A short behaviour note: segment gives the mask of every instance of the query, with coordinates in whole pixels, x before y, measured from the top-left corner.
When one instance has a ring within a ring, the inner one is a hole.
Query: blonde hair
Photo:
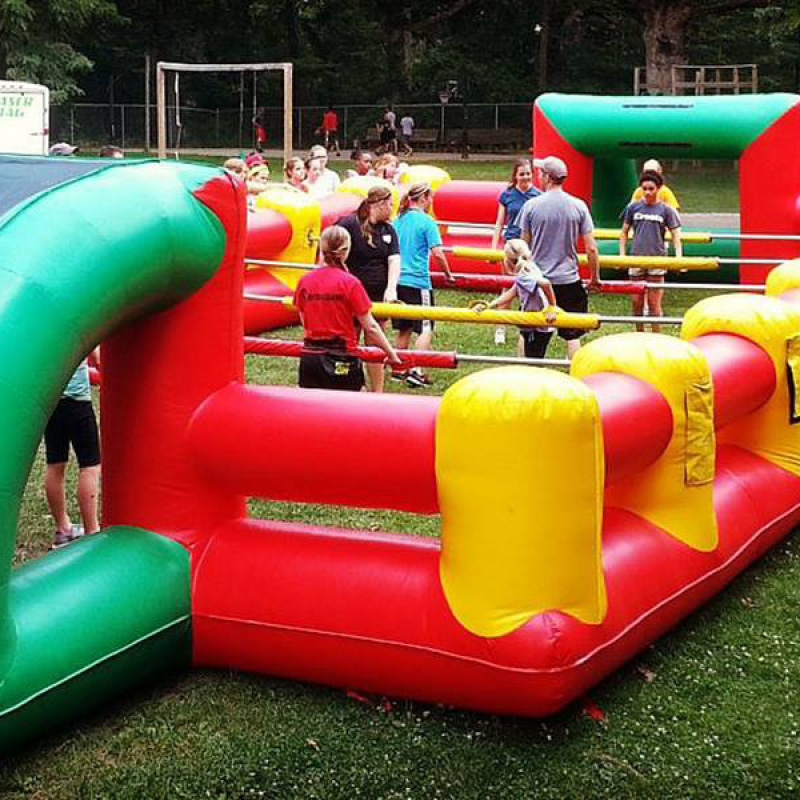
[[[399,213],[401,215],[405,213],[409,210],[412,201],[416,202],[429,193],[433,191],[430,183],[425,182],[423,183],[417,183],[412,185],[404,197],[401,204]]]
[[[525,241],[521,239],[511,239],[506,242],[503,250],[504,256],[504,260],[503,264],[504,270],[507,274],[518,274],[534,265],[531,252],[529,247]]]
[[[320,238],[320,248],[324,263],[346,269],[345,263],[350,251],[351,243],[351,238],[349,232],[344,228],[336,224],[325,229]]]
[[[379,186],[372,186],[368,191],[366,198],[362,201],[357,210],[357,215],[363,237],[370,247],[375,247],[373,240],[374,228],[369,218],[369,207],[383,202],[392,197],[392,190],[386,186],[377,185]]]

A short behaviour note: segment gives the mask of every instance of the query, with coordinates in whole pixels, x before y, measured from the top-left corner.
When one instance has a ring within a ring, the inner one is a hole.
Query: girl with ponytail
[[[360,282],[348,272],[346,264],[351,247],[350,234],[341,226],[331,226],[323,232],[320,240],[321,266],[305,274],[298,283],[294,298],[304,328],[306,352],[301,356],[299,368],[299,386],[306,388],[324,388],[359,392],[364,387],[364,375],[360,359],[351,352],[357,345],[358,335],[354,318],[374,343],[386,353],[390,364],[401,364],[399,358],[371,313],[371,302]]]
[[[479,312],[487,309],[508,307],[515,298],[519,298],[520,311],[545,311],[545,318],[548,323],[554,322],[556,318],[555,308],[556,300],[552,285],[532,259],[531,252],[527,244],[522,239],[511,239],[505,243],[503,267],[505,273],[515,275],[515,283],[490,303],[481,302],[474,305],[473,309]],[[520,338],[518,344],[518,353],[529,358],[544,358],[554,329],[547,327],[520,328]]]

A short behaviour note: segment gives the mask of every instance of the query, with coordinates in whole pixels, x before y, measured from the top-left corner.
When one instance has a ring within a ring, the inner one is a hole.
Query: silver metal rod
[[[749,258],[717,258],[716,261],[720,264],[752,264],[775,265],[783,263],[790,259]]]
[[[713,239],[745,240],[764,241],[796,241],[800,242],[800,235],[784,234],[730,233],[716,233],[712,231],[710,233]]]
[[[722,291],[763,292],[766,286],[762,284],[733,284],[711,283],[672,283],[670,282],[658,283],[644,282],[645,288],[650,289],[683,290],[712,291]],[[603,285],[616,286],[623,286],[632,284],[641,285],[638,281],[602,281]]]
[[[456,227],[485,230],[490,232],[494,229],[495,225],[491,223],[485,223],[463,222],[439,220],[435,220],[436,224],[440,226]]]
[[[603,324],[652,324],[675,325],[680,325],[684,322],[682,317],[649,316],[619,315],[621,316],[605,315],[598,315],[599,321]]]
[[[471,363],[479,363],[535,366],[569,368],[570,364],[569,359],[527,358],[523,357],[501,356],[478,355],[464,354],[456,352],[456,358],[458,362]]]
[[[316,268],[317,264],[311,264],[303,262],[292,262],[273,260],[269,260],[245,258],[245,265],[251,264],[261,266],[271,266],[293,268],[309,270]]]
[[[651,324],[680,325],[684,320],[680,317],[671,317],[629,316],[616,316],[598,315],[597,318],[601,323],[614,324],[639,324],[646,323]],[[245,293],[244,295],[245,299],[274,303],[283,303],[288,298],[265,295],[256,295]]]

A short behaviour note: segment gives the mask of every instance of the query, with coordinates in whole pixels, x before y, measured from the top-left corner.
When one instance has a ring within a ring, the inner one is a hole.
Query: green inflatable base
[[[118,527],[82,539],[13,571],[10,586],[10,610],[16,634],[11,666],[0,688],[0,751],[8,751],[85,714],[161,674],[189,668],[191,660],[190,574],[189,553],[174,541],[141,529]]]

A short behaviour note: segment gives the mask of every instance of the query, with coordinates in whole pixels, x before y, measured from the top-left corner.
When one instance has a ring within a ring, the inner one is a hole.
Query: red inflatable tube
[[[249,210],[247,217],[247,233],[245,251],[245,258],[273,260],[289,245],[292,235],[292,229],[291,224],[285,216],[279,212],[271,209]]]
[[[302,342],[252,337],[244,337],[244,344],[245,353],[289,357],[299,357],[309,351]],[[437,368],[453,369],[457,367],[457,356],[456,352],[399,350],[398,354],[401,358],[405,367],[411,367],[415,366]],[[386,354],[379,347],[358,347],[349,351],[364,361],[376,363],[382,363],[386,361]]]
[[[600,372],[582,379],[596,395],[601,415],[604,445],[607,484],[623,479],[641,470],[655,461],[669,444],[673,430],[673,418],[669,405],[662,395],[650,385],[634,377],[620,373]]]
[[[188,430],[188,445],[198,468],[217,488],[245,495],[280,500],[434,513],[439,509],[434,467],[435,453],[435,424],[439,398],[363,393],[335,393],[303,389],[233,385],[211,396],[195,413]]]
[[[586,625],[557,611],[540,614],[512,634],[488,641],[464,630],[453,617],[442,594],[439,576],[439,542],[412,537],[353,533],[286,524],[237,521],[221,526],[194,560],[194,662],[199,666],[234,668],[499,713],[542,715],[556,712],[636,654],[720,590],[733,577],[800,521],[800,479],[736,447],[720,447],[714,494],[720,532],[720,547],[709,554],[693,550],[635,515],[607,507],[603,527],[603,560],[609,611],[601,625]]]
[[[320,199],[321,221],[321,230],[336,223],[340,218],[354,212],[360,204],[362,198],[351,192],[337,192]]]
[[[244,334],[255,334],[281,327],[299,323],[299,316],[296,311],[290,310],[278,303],[264,302],[245,298],[243,302],[244,316]],[[292,296],[293,292],[284,284],[278,280],[266,269],[259,267],[250,267],[245,270],[244,281],[244,293],[265,296],[278,296],[285,297]]]
[[[436,219],[446,221],[476,223],[494,223],[497,216],[499,195],[508,187],[508,183],[500,181],[480,181],[452,180],[442,185],[434,192],[433,203],[433,213]],[[485,235],[481,240],[486,247]]]
[[[692,343],[702,351],[708,361],[714,385],[714,407],[715,427],[719,429],[761,407],[771,396],[775,389],[776,380],[774,366],[768,354],[758,345],[748,340],[732,334],[707,334],[692,340]]]
[[[435,472],[434,441],[439,398],[414,398],[422,404],[412,414],[405,405],[411,398],[372,395],[342,396],[297,389],[230,387],[206,401],[192,420],[189,441],[200,470],[214,483],[236,493],[274,499],[396,509],[432,513],[438,510]],[[619,480],[653,463],[664,450],[672,434],[672,415],[663,396],[643,381],[617,373],[599,373],[584,379],[597,396],[603,428],[607,484]],[[771,396],[776,382],[772,362],[760,347],[735,335],[715,334],[699,337],[694,343],[708,354],[715,391],[715,424],[717,428],[758,408]],[[326,460],[324,452],[340,452],[347,462]],[[320,437],[317,420],[324,420],[325,437]],[[736,381],[735,375],[752,375],[752,380]],[[356,483],[345,479],[351,472],[360,476]],[[395,456],[401,451],[406,455],[402,463]],[[384,461],[394,466],[388,474]]]

